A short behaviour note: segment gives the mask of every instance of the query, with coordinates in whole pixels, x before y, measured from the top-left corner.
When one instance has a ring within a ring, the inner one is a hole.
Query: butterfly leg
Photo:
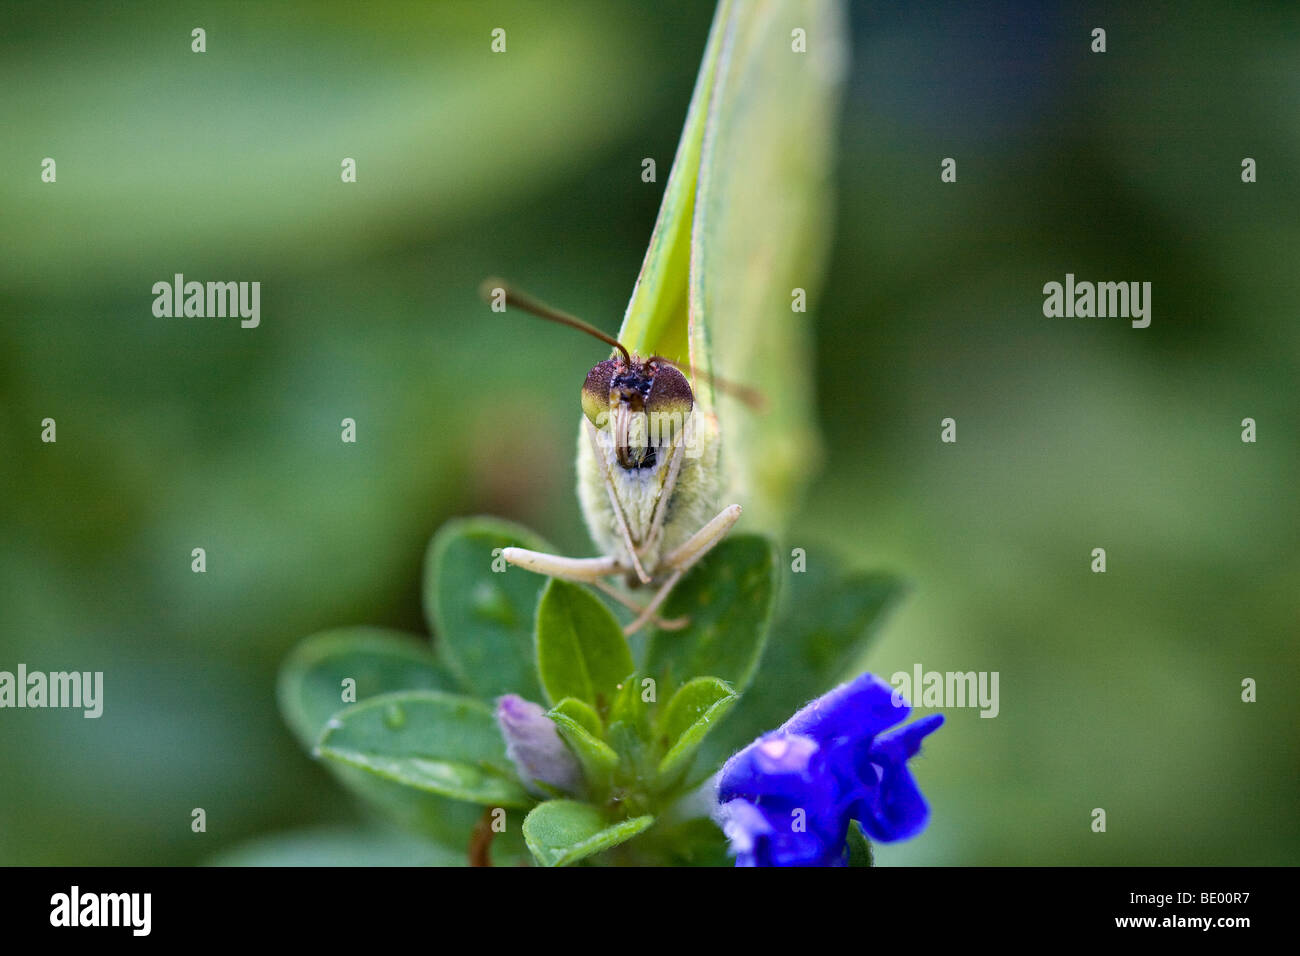
[[[502,550],[501,555],[508,562],[524,569],[548,576],[561,578],[580,583],[592,583],[606,576],[624,573],[626,569],[613,557],[587,558],[570,558],[514,547],[507,547]]]
[[[640,560],[640,551],[632,538],[629,526],[618,497],[610,472],[611,466],[609,457],[602,449],[597,430],[590,421],[583,421],[590,441],[596,461],[600,464],[601,472],[606,491],[615,520],[632,565],[632,569],[643,584],[649,584],[652,579]]]
[[[594,586],[637,614],[644,613],[644,607],[622,594],[602,580],[605,576],[624,574],[629,570],[612,557],[590,558],[585,559],[569,558],[513,547],[502,549],[502,557],[511,564],[536,573]],[[657,626],[670,630],[685,626],[686,621],[667,621],[659,618],[652,613],[650,618]]]
[[[660,606],[683,575],[722,539],[739,518],[742,509],[737,503],[727,507],[681,545],[663,558],[662,564],[673,570],[638,617],[623,629],[626,635],[634,633],[651,620]]]
[[[598,589],[626,608],[639,615],[645,610],[645,606],[628,597],[612,586],[602,580],[595,580],[590,583]],[[652,616],[649,621],[662,630],[678,630],[684,628],[689,622],[688,618],[664,619],[657,616]]]

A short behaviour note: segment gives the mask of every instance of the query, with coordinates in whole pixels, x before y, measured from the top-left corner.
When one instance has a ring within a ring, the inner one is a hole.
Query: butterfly
[[[669,630],[687,626],[685,618],[665,619],[658,612],[679,580],[748,513],[754,528],[778,533],[814,468],[820,451],[812,420],[811,339],[798,304],[818,282],[831,231],[830,162],[845,53],[843,12],[839,0],[722,0],[718,7],[650,243],[617,338],[491,278],[482,292],[499,310],[514,307],[585,332],[610,345],[612,352],[590,370],[582,387],[577,466],[578,494],[588,529],[602,555],[591,558],[571,558],[518,548],[503,549],[502,557],[520,568],[595,586],[633,611],[628,635],[649,624]],[[649,588],[652,595],[643,603],[605,581],[621,577],[630,589]]]

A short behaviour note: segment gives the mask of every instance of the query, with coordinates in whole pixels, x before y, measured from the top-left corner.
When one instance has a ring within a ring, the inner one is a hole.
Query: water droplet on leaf
[[[397,730],[403,727],[406,722],[406,715],[404,710],[399,704],[390,704],[384,709],[383,720],[385,725],[392,730]]]
[[[471,604],[476,615],[481,618],[509,627],[514,625],[516,618],[514,610],[504,590],[493,581],[481,581],[475,586],[471,599]]]

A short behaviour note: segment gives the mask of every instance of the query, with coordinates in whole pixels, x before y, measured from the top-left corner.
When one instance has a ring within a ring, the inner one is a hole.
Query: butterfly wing
[[[814,421],[811,332],[806,313],[793,310],[795,288],[815,298],[825,265],[833,223],[831,170],[841,85],[848,61],[847,26],[841,4],[832,0],[778,0],[746,3],[732,11],[714,72],[713,96],[700,157],[692,240],[689,304],[693,350],[712,357],[708,367],[722,380],[755,387],[765,396],[765,409],[757,413],[724,391],[715,396],[722,440],[723,498],[745,504],[747,524],[778,533],[814,470],[821,449]],[[802,31],[806,52],[797,52],[798,31]],[[707,342],[695,342],[697,327]]]
[[[724,35],[728,24],[733,21],[734,4],[729,0],[722,0],[715,14],[678,148],[666,183],[664,195],[645,258],[618,337],[624,345],[639,356],[661,355],[691,374],[690,362],[695,361],[695,370],[708,372],[707,356],[702,349],[693,350],[690,342],[688,301],[692,222],[694,218],[701,155]],[[706,390],[696,398],[708,410],[710,398]]]
[[[744,503],[751,526],[778,532],[811,474],[820,451],[813,415],[810,335],[805,313],[792,310],[792,289],[815,296],[828,249],[832,221],[830,171],[841,80],[847,60],[844,14],[840,0],[721,0],[715,15],[685,124],[648,249],[618,337],[633,353],[666,357],[688,372],[706,432],[721,434],[723,499]],[[758,414],[712,384],[715,379],[757,389],[765,397],[765,411]],[[794,50],[796,29],[804,32],[806,53]]]

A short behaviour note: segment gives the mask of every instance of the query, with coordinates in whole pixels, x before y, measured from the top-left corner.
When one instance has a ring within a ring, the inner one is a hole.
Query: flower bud
[[[506,743],[507,755],[515,765],[521,780],[529,791],[539,796],[552,796],[547,787],[571,794],[579,789],[582,779],[580,767],[576,759],[566,746],[544,708],[515,694],[508,694],[497,700],[496,719]]]

